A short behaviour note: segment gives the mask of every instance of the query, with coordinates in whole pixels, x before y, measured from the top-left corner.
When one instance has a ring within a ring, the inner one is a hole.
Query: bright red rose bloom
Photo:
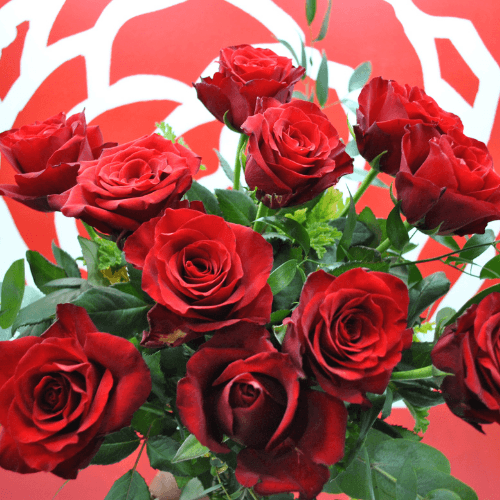
[[[99,157],[103,148],[113,146],[117,143],[104,144],[102,135],[98,126],[87,126],[84,112],[70,116],[67,120],[63,112],[44,121],[3,132],[0,136],[0,151],[16,172],[14,179],[16,183],[12,185],[6,184],[0,185],[0,195],[9,197],[35,210],[46,212],[55,210],[47,201],[47,195],[61,193],[74,186],[79,166],[74,162],[94,160]]]
[[[409,222],[424,230],[434,229],[440,226],[439,234],[445,235],[452,233],[461,236],[474,233],[484,233],[487,223],[500,218],[500,177],[493,168],[493,161],[484,143],[465,136],[457,128],[444,135],[439,134],[433,126],[418,124],[407,129],[402,141],[402,155],[401,168],[396,177],[395,183],[398,199],[402,201],[401,209]]]
[[[291,59],[279,56],[269,49],[255,48],[249,45],[241,45],[224,48],[220,51],[219,70],[213,77],[202,78],[201,83],[193,84],[196,89],[198,97],[206,107],[219,121],[224,122],[224,116],[227,111],[227,120],[235,129],[239,129],[248,116],[254,115],[257,97],[273,97],[282,103],[290,101],[294,85],[301,78],[305,71],[302,67],[297,68],[293,67]]]
[[[326,116],[316,104],[300,100],[295,100],[286,104],[281,104],[274,99],[261,99],[258,103],[255,115],[248,118],[241,127],[245,133],[250,136],[245,173],[246,182],[252,190],[257,188],[256,197],[266,205],[273,209],[305,203],[337,183],[340,177],[353,172],[353,159],[344,151],[346,146],[340,141],[338,133]]]
[[[343,403],[330,395],[305,388],[299,380],[304,375],[291,361],[288,355],[277,352],[266,338],[267,332],[264,328],[247,324],[228,328],[228,335],[216,335],[191,357],[187,365],[187,375],[178,384],[177,405],[182,421],[201,443],[217,453],[225,453],[231,450],[222,442],[224,434],[246,447],[238,455],[236,478],[244,487],[253,487],[256,493],[263,496],[298,490],[303,498],[312,499],[318,494],[329,477],[328,465],[335,463],[343,457],[347,417],[347,412]]]
[[[125,144],[106,149],[98,160],[81,163],[76,186],[63,195],[50,197],[50,202],[58,207],[65,216],[78,218],[102,232],[110,234],[118,234],[122,231],[134,231],[143,223],[158,215],[166,207],[174,206],[191,186],[193,176],[198,172],[202,158],[178,143],[173,143],[155,133]]]
[[[249,322],[263,325],[269,321],[272,302],[272,293],[267,281],[272,268],[273,258],[272,246],[259,234],[250,228],[227,222],[217,215],[208,215],[196,210],[183,208],[178,210],[167,209],[162,216],[145,223],[127,239],[124,248],[126,260],[143,271],[142,288],[158,303],[149,313],[150,331],[142,341],[147,346],[177,345],[234,323]]]
[[[496,292],[488,295],[478,304],[473,305],[453,324],[446,327],[431,354],[433,365],[445,372],[452,373],[455,375],[445,377],[440,388],[446,403],[453,413],[482,432],[481,424],[500,423],[500,293]]]
[[[410,347],[412,340],[412,330],[406,328],[409,299],[407,287],[398,277],[380,272],[369,272],[360,268],[355,268],[335,277],[320,270],[309,275],[301,294],[299,305],[284,322],[288,325],[282,349],[290,354],[295,363],[309,374],[314,375],[322,388],[328,393],[344,401],[360,404],[369,404],[366,392],[382,394],[387,386],[393,369],[401,359],[402,350]]]
[[[20,473],[47,471],[66,479],[76,479],[79,470],[86,467],[97,452],[105,436],[129,425],[134,412],[145,402],[151,390],[150,372],[137,349],[129,341],[107,333],[98,332],[84,308],[63,303],[57,307],[57,321],[40,337],[30,336],[0,343],[0,425],[0,467]]]
[[[434,125],[438,133],[446,133],[455,127],[463,132],[463,126],[459,117],[440,108],[438,104],[420,88],[407,85],[403,86],[392,80],[386,80],[378,77],[372,79],[362,90],[358,98],[359,106],[357,113],[357,124],[354,128],[358,149],[360,153],[367,161],[371,161],[381,153],[387,151],[380,159],[379,169],[383,172],[394,176],[399,171],[401,158],[401,140],[405,132],[405,126],[423,123]]]

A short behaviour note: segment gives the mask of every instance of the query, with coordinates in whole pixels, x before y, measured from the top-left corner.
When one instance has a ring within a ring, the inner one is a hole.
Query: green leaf
[[[225,159],[217,149],[213,148],[213,150],[216,154],[219,160],[220,165],[222,169],[227,177],[231,182],[234,182],[234,173],[226,159]]]
[[[180,446],[178,442],[167,436],[159,435],[148,439],[147,447],[147,453],[150,461],[151,467],[161,470],[170,472],[176,476],[186,476],[190,477],[197,476],[210,469],[210,460],[207,458],[199,458],[192,462],[186,461],[173,464],[172,461]]]
[[[391,243],[396,249],[401,251],[409,242],[408,232],[400,216],[400,210],[399,204],[392,209],[387,219],[387,223],[386,227],[388,238],[390,239]]]
[[[116,463],[127,457],[136,450],[140,443],[140,439],[130,426],[122,429],[106,436],[98,452],[91,461],[91,465],[107,465]]]
[[[145,350],[142,355],[144,360],[149,368],[151,377],[152,385],[152,393],[155,394],[160,401],[165,404],[169,401],[169,399],[166,393],[166,380],[163,373],[161,369],[161,351],[153,352],[155,353],[150,354]]]
[[[500,278],[500,254],[492,258],[485,264],[481,270],[480,275],[480,279],[496,279]]]
[[[415,425],[413,431],[417,433],[421,432],[425,433],[430,423],[428,419],[429,415],[429,408],[425,408],[414,406],[406,400],[403,400],[415,420]]]
[[[109,281],[105,278],[99,269],[99,244],[88,239],[78,236],[78,240],[80,245],[87,269],[88,274],[87,279],[91,285],[92,284],[104,286],[109,285]]]
[[[303,40],[301,38],[301,66],[307,69],[307,61],[305,49],[305,45]],[[303,78],[307,75],[305,74],[304,74]]]
[[[55,315],[57,304],[70,302],[78,296],[80,292],[74,289],[60,289],[36,301],[21,309],[12,326],[12,334],[21,326],[37,324],[45,320],[52,319]]]
[[[293,91],[292,97],[295,99],[299,99],[307,101],[308,99],[308,97],[303,93],[299,91]]]
[[[136,470],[130,470],[117,480],[113,485],[111,489],[106,496],[104,500],[150,500],[151,498],[148,487],[142,476]]]
[[[414,468],[417,476],[417,489],[419,494],[423,496],[429,494],[437,489],[442,489],[449,490],[457,494],[461,500],[478,500],[478,497],[474,490],[464,483],[444,472],[427,466],[428,467]]]
[[[87,280],[80,278],[69,277],[67,278],[62,278],[47,282],[44,286],[52,289],[52,291],[58,288],[79,288],[86,283],[88,283]]]
[[[449,291],[450,287],[450,282],[444,272],[438,272],[430,275],[423,279],[417,284],[409,290],[410,294],[410,301],[408,313],[408,327],[411,327],[416,321],[421,313],[429,306]]]
[[[355,140],[351,140],[347,145],[346,144],[345,151],[349,156],[354,157],[360,155],[360,153],[357,147],[357,144]]]
[[[310,247],[310,243],[309,234],[302,224],[291,218],[287,217],[283,218],[279,218],[275,216],[266,216],[268,217],[259,218],[259,221],[262,221],[278,229],[291,239],[302,247],[306,255],[309,251]]]
[[[192,185],[186,195],[189,201],[202,201],[207,213],[222,216],[222,212],[221,211],[216,197],[210,191],[195,180],[193,180]]]
[[[290,314],[291,310],[287,309],[285,310],[278,310],[271,313],[270,323],[280,323]]]
[[[202,445],[193,434],[190,434],[184,441],[181,445],[176,454],[172,460],[172,464],[173,463],[181,462],[187,460],[191,460],[205,455],[211,451],[208,448]]]
[[[324,107],[328,99],[328,94],[329,90],[328,85],[329,80],[328,67],[328,62],[326,54],[323,49],[322,57],[316,81],[316,94],[320,107]]]
[[[147,328],[147,322],[146,315],[151,305],[134,296],[110,287],[97,287],[87,290],[76,299],[72,301],[74,304],[85,308],[99,331],[129,337],[136,333],[140,332]]]
[[[286,41],[281,39],[277,39],[279,43],[283,44],[290,52],[298,65],[300,65],[300,62],[295,52],[290,44]]]
[[[58,265],[63,268],[69,278],[81,278],[81,274],[76,261],[65,251],[56,245],[54,241],[52,241],[52,251]]]
[[[357,216],[355,208],[355,204],[353,199],[350,194],[350,200],[349,209],[346,221],[345,226],[342,230],[342,237],[338,245],[347,250],[351,245],[356,225],[357,220]]]
[[[280,345],[282,344],[287,330],[288,325],[284,324],[286,325],[280,324],[282,325],[276,325],[272,327],[274,335]]]
[[[397,478],[396,487],[396,500],[417,500],[417,478],[414,470],[412,466],[412,462],[409,457],[404,463]]]
[[[308,25],[311,25],[314,19],[316,12],[316,0],[306,0],[306,17]]]
[[[361,64],[357,67],[355,69],[349,80],[348,87],[348,92],[350,92],[361,88],[365,85],[369,78],[372,70],[371,62],[367,61]]]
[[[332,0],[329,0],[327,10],[324,17],[320,31],[317,37],[313,40],[314,42],[323,40],[325,37],[327,33],[329,22],[330,13],[332,4]]]
[[[240,191],[220,189],[215,189],[215,193],[216,195],[225,220],[231,222],[246,226],[251,226],[255,218],[257,212],[257,208],[252,199],[246,194]]]
[[[452,250],[457,251],[461,249],[458,244],[454,239],[452,236],[450,236],[432,235],[431,238],[433,239],[444,246],[448,247]]]
[[[356,457],[349,465],[346,470],[338,475],[335,481],[343,492],[352,498],[367,499],[371,499],[369,488],[368,469],[365,462],[357,458]],[[363,457],[366,450],[365,446],[361,446],[358,457]]]
[[[26,251],[26,258],[29,264],[34,281],[37,287],[45,294],[51,293],[53,290],[44,286],[48,282],[52,281],[56,279],[64,278],[67,276],[65,270],[55,265],[50,262],[38,252],[30,250]]]
[[[495,233],[491,229],[487,229],[484,234],[475,234],[467,241],[463,247],[462,252],[460,252],[460,257],[472,261],[488,249],[490,244],[492,244],[495,240]],[[469,248],[477,245],[483,245],[485,246],[470,249]]]
[[[19,259],[11,264],[4,277],[1,289],[0,318],[0,328],[5,329],[12,325],[21,307],[25,289],[25,276],[24,259]]]
[[[232,131],[240,134],[241,132],[232,125],[228,118],[229,110],[227,110],[224,114],[223,119],[223,123]]]
[[[146,403],[134,413],[131,424],[132,428],[145,436],[149,433],[149,437],[155,436],[160,434],[171,435],[177,430],[177,423],[172,414],[166,413],[160,408],[155,407],[152,403]]]
[[[205,496],[208,494],[221,488],[223,484],[218,484],[206,489],[204,489],[203,485],[198,478],[192,478],[184,487],[181,492],[179,500],[196,500]]]
[[[298,261],[295,259],[291,259],[281,265],[272,272],[269,277],[267,281],[271,288],[273,295],[275,295],[288,286],[291,282],[296,274],[297,270]]]
[[[456,493],[452,491],[444,489],[437,489],[432,491],[431,491],[426,495],[425,500],[461,500],[461,497]]]

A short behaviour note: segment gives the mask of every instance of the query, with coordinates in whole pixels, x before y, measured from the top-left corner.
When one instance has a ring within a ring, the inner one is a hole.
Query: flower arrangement
[[[453,413],[481,431],[483,425],[500,421],[500,285],[491,285],[455,311],[448,308],[439,313],[431,342],[418,336],[429,327],[424,312],[449,290],[450,283],[440,271],[423,278],[418,262],[405,259],[415,232],[424,231],[451,250],[432,259],[461,269],[496,242],[486,223],[500,219],[500,180],[485,144],[464,135],[461,118],[442,109],[424,90],[377,77],[367,82],[366,64],[351,78],[361,90],[352,140],[346,145],[321,108],[325,103],[325,71],[318,75],[315,95],[292,96],[304,69],[266,49],[242,45],[221,49],[219,72],[194,85],[199,98],[216,118],[241,135],[233,168],[222,158],[221,165],[233,182],[233,189],[211,192],[193,180],[203,161],[163,124],[163,134],[152,134],[124,144],[105,143],[97,126],[86,126],[84,112],[67,118],[63,114],[0,134],[0,152],[16,172],[14,185],[0,185],[0,193],[38,211],[59,211],[84,222],[89,238],[79,237],[85,267],[84,276],[74,258],[54,245],[54,264],[30,249],[25,255],[36,285],[45,296],[21,308],[25,287],[23,258],[11,264],[1,287],[0,327],[11,329],[12,339],[0,342],[0,467],[23,474],[46,471],[71,480],[87,465],[117,463],[140,447],[148,456],[152,467],[173,473],[182,491],[182,500],[261,497],[314,499],[321,491],[363,499],[478,500],[472,489],[452,476],[445,456],[420,441],[429,407],[445,402]],[[367,206],[358,213],[356,203],[380,171],[394,177],[393,211],[382,220]],[[105,499],[150,499],[150,492],[135,467],[117,480]],[[371,166],[357,192],[345,199],[333,186],[353,169],[353,156],[361,154]],[[393,403],[402,400],[416,420],[413,431],[386,423]],[[498,254],[481,269],[481,278],[500,277]],[[314,19],[314,2],[307,2],[308,21]],[[469,236],[461,248],[454,236]]]

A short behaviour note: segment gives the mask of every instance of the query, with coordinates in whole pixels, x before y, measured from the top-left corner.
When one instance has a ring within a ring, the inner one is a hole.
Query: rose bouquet
[[[63,114],[0,134],[0,149],[5,160],[16,172],[14,185],[0,185],[0,193],[39,211],[56,211],[83,221],[88,235],[79,237],[84,266],[53,244],[54,263],[30,249],[25,257],[42,297],[21,307],[25,289],[24,258],[12,263],[1,286],[0,327],[10,330],[11,339],[0,342],[0,467],[23,474],[44,471],[74,480],[83,467],[116,463],[140,448],[155,469],[171,472],[182,489],[181,500],[264,497],[313,499],[322,491],[365,500],[478,499],[473,490],[450,474],[449,462],[440,452],[420,442],[430,407],[445,402],[453,413],[481,431],[481,425],[500,421],[500,285],[492,285],[455,310],[443,308],[431,324],[426,313],[451,285],[442,271],[423,276],[418,264],[433,260],[460,270],[496,242],[487,222],[500,219],[500,180],[485,144],[464,135],[461,118],[442,109],[424,90],[377,77],[367,83],[366,64],[353,73],[350,88],[361,90],[352,141],[344,143],[323,110],[328,73],[320,69],[314,94],[293,93],[305,69],[269,50],[243,45],[221,49],[219,71],[194,85],[199,98],[216,118],[240,135],[234,167],[221,157],[221,166],[233,183],[233,189],[210,191],[194,180],[203,160],[163,123],[161,131],[125,144],[105,143],[97,126],[86,126],[84,113],[67,118]],[[394,177],[393,209],[387,218],[377,218],[368,206],[358,212],[356,204],[380,171]],[[115,482],[105,499],[150,499],[149,489],[135,467]],[[410,239],[421,230],[448,248],[446,253],[417,262],[405,257],[415,246]],[[356,193],[346,197],[334,187],[341,177],[353,173],[353,157],[360,154],[371,163]],[[387,423],[393,403],[403,401],[416,420],[414,430]],[[500,278],[499,255],[482,267],[478,278]],[[314,2],[307,2],[308,21],[314,17]]]

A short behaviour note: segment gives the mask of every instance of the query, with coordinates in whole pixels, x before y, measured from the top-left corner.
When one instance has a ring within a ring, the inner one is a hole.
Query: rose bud
[[[433,365],[437,368],[455,376],[446,376],[442,382],[441,389],[446,404],[453,413],[482,432],[481,424],[500,423],[500,293],[496,292],[488,295],[477,304],[472,305],[454,324],[447,326],[431,353]]]
[[[305,69],[301,67],[297,68],[292,65],[292,60],[288,58],[279,56],[269,49],[254,48],[250,45],[245,45],[226,47],[220,51],[219,70],[213,77],[202,78],[201,83],[193,84],[196,89],[198,98],[215,117],[219,121],[224,122],[224,116],[227,111],[226,119],[234,128],[239,130],[243,122],[254,113],[257,97],[273,97],[280,102],[289,102],[292,96],[293,87],[304,73]]]
[[[312,499],[318,494],[330,476],[327,466],[337,462],[343,455],[347,417],[347,410],[342,402],[326,393],[310,390],[299,381],[304,375],[291,361],[288,355],[277,352],[267,339],[268,333],[264,328],[255,325],[244,324],[228,327],[226,332],[218,332],[195,353],[187,364],[187,374],[178,384],[177,405],[182,421],[201,443],[217,453],[226,453],[231,451],[223,441],[224,434],[246,447],[237,456],[236,478],[244,487],[253,487],[256,493],[263,496],[297,490],[303,498]]]
[[[75,185],[79,166],[76,162],[93,160],[98,158],[104,148],[116,145],[116,143],[103,143],[103,138],[98,126],[87,126],[84,112],[70,116],[67,120],[64,113],[60,113],[42,122],[37,122],[4,132],[0,136],[0,152],[17,173],[13,176],[16,184],[0,184],[0,195],[9,197],[33,209],[44,212],[57,210],[47,202],[47,195],[62,193]]]
[[[437,103],[420,88],[407,85],[403,86],[392,80],[385,80],[377,76],[364,86],[359,96],[359,107],[357,111],[357,124],[354,128],[358,150],[365,159],[370,162],[382,152],[387,151],[381,158],[378,168],[383,172],[394,176],[399,171],[401,159],[401,140],[405,132],[405,126],[420,123],[433,124],[439,134],[446,133],[455,127],[463,132],[463,126],[459,117],[441,109]]]
[[[432,125],[418,124],[406,129],[402,142],[402,157],[401,168],[396,177],[395,183],[398,199],[402,201],[401,210],[409,222],[421,229],[428,230],[439,228],[439,235],[454,234],[461,236],[474,233],[484,233],[487,223],[500,218],[500,177],[493,168],[493,161],[485,144],[462,134],[458,129],[450,130],[446,135],[439,134]]]
[[[118,234],[122,231],[134,231],[143,223],[158,215],[163,209],[176,205],[191,186],[193,176],[198,172],[202,159],[187,148],[177,143],[173,143],[155,133],[130,142],[105,150],[98,160],[81,163],[76,186],[62,195],[48,198],[52,204],[59,207],[65,216],[78,218],[102,232],[109,234]]]
[[[299,205],[313,199],[329,187],[335,185],[340,177],[353,172],[353,160],[345,151],[345,146],[340,140],[338,133],[326,116],[316,104],[301,100],[295,100],[286,104],[280,104],[276,99],[263,99],[258,102],[256,114],[248,118],[242,126],[245,133],[250,136],[245,173],[245,179],[251,190],[257,188],[256,196],[266,206],[274,209],[283,207]]]
[[[39,337],[31,336],[0,342],[0,463],[0,467],[19,473],[49,472],[66,479],[76,479],[79,469],[87,467],[107,435],[130,425],[133,414],[145,402],[151,391],[151,379],[149,369],[133,344],[122,338],[98,331],[83,308],[70,304],[59,304],[57,308],[57,321]]]
[[[309,275],[301,294],[299,304],[290,317],[284,320],[287,327],[282,349],[290,355],[295,363],[309,375],[315,376],[323,390],[344,401],[359,404],[370,404],[365,392],[382,394],[389,382],[392,371],[401,359],[402,350],[410,347],[412,340],[412,330],[406,328],[409,299],[407,287],[398,277],[382,272],[369,272],[361,268],[355,268],[335,277],[320,270]]]
[[[127,239],[124,248],[126,260],[142,271],[142,287],[157,303],[148,313],[150,331],[144,336],[142,344],[151,347],[175,346],[234,323],[247,322],[263,325],[269,321],[272,303],[272,293],[267,281],[272,268],[273,258],[272,246],[258,233],[247,227],[227,222],[221,217],[186,208],[166,209],[162,216],[145,223]]]

